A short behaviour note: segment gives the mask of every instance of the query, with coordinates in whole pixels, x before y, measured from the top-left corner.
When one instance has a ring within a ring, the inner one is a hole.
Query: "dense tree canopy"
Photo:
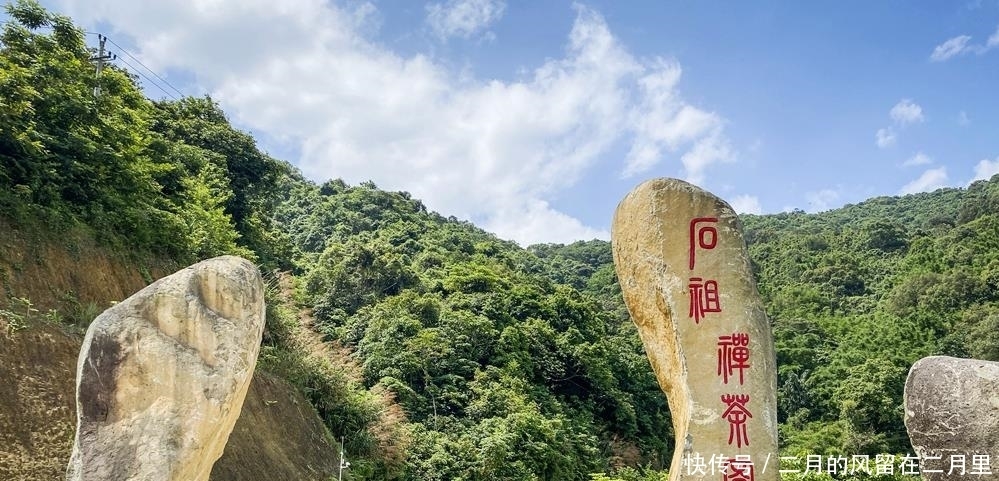
[[[284,374],[305,391],[335,435],[345,437],[354,479],[468,480],[605,479],[614,469],[622,479],[654,479],[670,460],[673,447],[669,413],[622,300],[607,241],[519,247],[463,221],[434,214],[407,193],[382,191],[370,182],[352,187],[339,179],[316,184],[303,178],[294,168],[259,151],[252,137],[234,128],[210,97],[150,102],[128,73],[111,65],[98,79],[82,34],[67,18],[48,13],[33,1],[22,0],[7,7],[11,19],[0,34],[0,205],[5,220],[20,225],[89,225],[112,247],[170,256],[182,263],[229,252],[254,258],[267,272],[282,269],[286,293],[272,293],[261,365]],[[920,357],[939,353],[999,361],[999,178],[959,188],[901,197],[882,197],[815,215],[799,211],[743,218],[749,251],[776,338],[782,450],[789,454],[867,454],[911,452],[902,422],[901,395],[908,367]]]

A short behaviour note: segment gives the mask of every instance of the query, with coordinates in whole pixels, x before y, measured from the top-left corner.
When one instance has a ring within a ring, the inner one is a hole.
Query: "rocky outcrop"
[[[67,474],[69,480],[152,480],[207,481],[214,462],[220,457],[238,416],[253,373],[264,324],[264,293],[260,273],[248,260],[227,256],[204,261],[157,281],[97,317],[88,329],[77,365],[77,432]]]
[[[728,467],[746,475],[753,468],[755,481],[777,480],[776,362],[772,334],[754,281],[739,221],[734,211],[722,200],[686,182],[673,179],[657,179],[643,183],[625,197],[616,210],[612,227],[612,241],[615,267],[628,309],[641,337],[658,382],[667,396],[675,432],[677,446],[670,469],[670,479],[718,479],[723,475],[708,460],[717,455],[736,460]]]
[[[965,479],[968,475],[975,479],[995,479],[999,474],[999,459],[995,458],[999,450],[999,389],[999,363],[986,361],[939,356],[932,356],[917,361],[911,368],[906,381],[904,395],[905,424],[913,447],[920,460],[920,471],[923,478],[931,481]]]
[[[8,387],[0,390],[0,481],[52,481],[64,476],[71,452],[75,426],[75,368],[81,345],[80,337],[66,334],[58,326],[42,324],[9,335],[0,328],[0,386]],[[336,474],[338,448],[310,403],[294,386],[274,375],[257,369],[238,420],[226,445],[224,455],[215,464],[209,481],[327,480]]]

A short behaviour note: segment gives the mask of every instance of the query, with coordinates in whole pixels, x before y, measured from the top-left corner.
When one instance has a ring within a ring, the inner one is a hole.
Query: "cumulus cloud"
[[[970,51],[968,43],[972,38],[967,35],[961,35],[947,40],[936,47],[931,54],[930,59],[938,62],[947,60],[953,57],[967,53]]]
[[[881,128],[876,133],[876,142],[879,148],[886,148],[894,145],[896,138],[894,131],[890,128]]]
[[[722,133],[723,121],[717,114],[704,111],[683,102],[677,95],[675,90],[682,73],[679,64],[659,59],[649,71],[638,79],[641,96],[641,104],[630,113],[629,123],[635,126],[635,140],[626,158],[626,166],[621,176],[629,177],[648,170],[661,161],[664,152],[674,152],[684,146],[693,146],[680,157],[687,173],[687,181],[698,185],[703,182],[705,169],[713,163],[732,160],[734,155],[729,143]]]
[[[754,214],[758,215],[763,213],[761,204],[758,197],[749,195],[739,195],[732,199],[730,205],[737,213],[744,214]]]
[[[531,200],[523,207],[501,211],[491,217],[483,227],[489,231],[506,233],[510,238],[515,239],[523,245],[528,245],[555,241],[563,243],[581,239],[598,239],[609,240],[610,235],[607,231],[594,229],[584,225],[578,220],[550,207],[547,202],[539,200]]]
[[[468,38],[487,29],[490,25],[499,20],[503,14],[507,4],[501,0],[451,0],[445,3],[436,3],[427,5],[427,23],[435,34],[441,39],[452,37]]]
[[[830,189],[823,189],[815,192],[810,192],[806,194],[806,199],[808,203],[809,207],[808,211],[813,212],[820,212],[829,210],[835,207],[840,198],[840,194],[838,190]]]
[[[902,165],[906,167],[913,166],[927,165],[933,162],[932,158],[922,152],[917,152],[914,156],[904,161]]]
[[[945,167],[938,168],[926,170],[920,177],[902,187],[899,192],[902,195],[912,194],[922,192],[927,192],[948,186],[948,175]]]
[[[144,63],[157,70],[187,72],[227,110],[237,124],[296,147],[302,156],[294,161],[312,179],[342,178],[352,184],[371,179],[382,188],[409,191],[436,211],[468,219],[522,243],[569,241],[607,236],[549,205],[558,192],[572,186],[585,172],[604,161],[613,145],[630,149],[622,170],[626,176],[645,172],[667,159],[682,165],[687,179],[698,180],[712,164],[734,158],[719,115],[690,106],[678,93],[681,66],[672,60],[635,58],[610,31],[601,14],[579,5],[562,57],[546,60],[516,81],[470,78],[423,54],[401,55],[368,38],[379,13],[369,4],[347,10],[324,0],[217,0],[208,3],[192,0],[135,2],[124,0],[62,0],[67,12],[86,25],[112,25],[112,36],[132,37]]]
[[[921,122],[925,120],[921,107],[909,99],[903,99],[896,104],[890,111],[890,117],[896,122],[901,125]]]
[[[979,180],[989,180],[993,176],[999,174],[999,156],[994,160],[983,159],[975,166],[975,175],[969,183]]]

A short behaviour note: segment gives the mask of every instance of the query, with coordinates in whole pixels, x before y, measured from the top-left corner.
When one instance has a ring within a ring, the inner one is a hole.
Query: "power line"
[[[96,62],[98,80],[105,63],[112,61],[120,61],[127,66],[136,74],[140,76],[174,100],[178,100],[178,97],[173,94],[143,72],[142,70],[109,51],[105,50],[105,42],[109,42],[120,50],[121,53],[127,56],[137,63],[157,79],[182,97],[186,95],[175,87],[129,52],[107,36],[96,32],[82,30],[83,35],[96,35],[99,41],[98,54],[89,60]],[[99,83],[95,87],[94,94],[96,98],[100,95]],[[8,21],[6,22],[0,22],[0,27],[12,22]]]
[[[160,76],[154,71],[141,62],[141,61],[131,54],[125,49],[119,45],[111,39],[105,36],[106,39],[113,45],[120,49],[122,53],[123,53],[136,62],[144,68],[154,76],[178,94],[184,96],[182,92]]]
[[[105,41],[109,42],[120,50],[124,54],[140,65],[157,79],[181,96],[185,96],[182,92],[167,81],[118,44],[108,37],[99,33],[84,31],[83,33],[87,35],[97,35],[100,42],[100,48],[101,56],[103,56]],[[140,76],[172,99],[177,100],[179,98],[166,89],[159,83],[148,76],[140,69],[123,58],[116,55],[107,60],[118,60],[128,67],[137,75]],[[99,61],[98,66],[98,71],[102,65]]]
[[[172,98],[177,99],[173,95],[143,73],[123,59],[118,57],[117,55],[105,50],[105,42],[110,40],[105,35],[97,34],[99,41],[98,55],[89,60],[97,62],[96,68],[97,72],[97,82],[94,91],[95,98],[98,98],[101,92],[100,87],[100,78],[105,62],[119,60],[133,70],[136,74],[141,76]]]
[[[165,94],[175,100],[178,100],[178,98],[167,90],[161,86],[139,70],[139,69],[126,61],[122,58],[118,56],[117,60],[120,61],[126,65],[131,68],[131,70],[145,79],[150,83],[155,86]]]

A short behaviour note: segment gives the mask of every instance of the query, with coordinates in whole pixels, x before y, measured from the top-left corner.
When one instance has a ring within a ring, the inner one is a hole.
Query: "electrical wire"
[[[105,35],[106,40],[116,47],[123,53],[136,62],[144,68],[163,83],[169,87],[174,91],[181,96],[185,95],[178,89],[172,85],[166,80],[160,76],[154,71],[141,62],[141,61],[131,54],[125,49],[115,42],[110,38]]]
[[[185,94],[171,84],[165,79],[143,63],[123,47],[107,36],[96,32],[82,30],[83,35],[96,35],[104,38],[119,50],[123,54],[127,56],[174,92],[183,97]],[[179,100],[176,96],[147,75],[140,69],[119,56],[115,59],[120,61],[131,69],[135,74],[140,76],[172,99]],[[12,22],[7,21],[5,22],[0,22],[0,27]]]
[[[174,100],[178,100],[178,98],[167,90],[154,81],[134,66],[119,56],[116,60],[120,61],[126,65],[131,68],[131,70],[145,79],[160,90],[165,94],[170,97]]]

